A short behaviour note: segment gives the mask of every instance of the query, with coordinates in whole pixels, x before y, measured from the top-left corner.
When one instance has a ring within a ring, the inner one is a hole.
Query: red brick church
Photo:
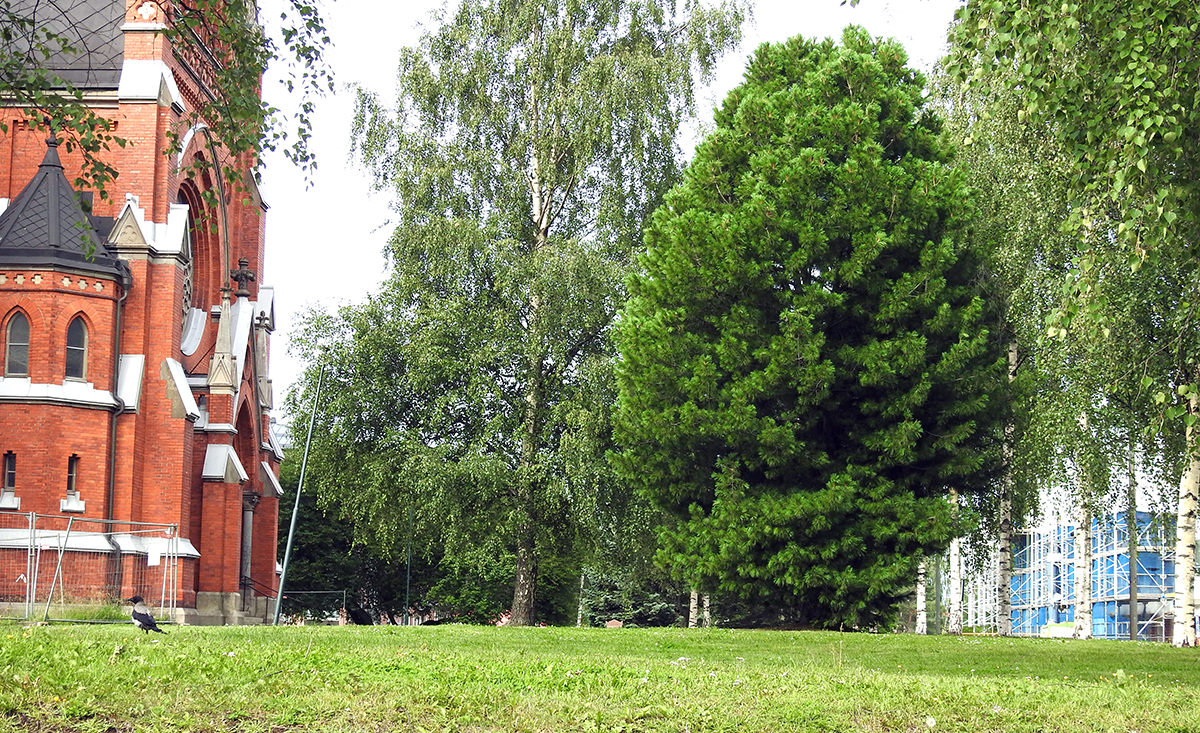
[[[205,91],[200,60],[177,58],[160,32],[168,3],[137,0],[79,0],[71,7],[93,38],[87,59],[63,57],[56,72],[75,84],[95,111],[116,123],[115,134],[131,142],[110,152],[118,176],[105,199],[70,188],[81,164],[42,126],[30,124],[19,109],[0,109],[9,132],[0,134],[0,332],[3,360],[0,391],[0,515],[11,514],[7,527],[22,527],[16,515],[32,513],[85,520],[157,523],[176,526],[177,576],[170,585],[178,623],[251,623],[270,617],[275,587],[280,450],[269,429],[273,395],[268,369],[269,336],[274,327],[273,289],[263,284],[266,209],[249,174],[239,192],[219,189],[215,174],[188,174],[193,159],[215,153],[204,125],[183,122]],[[126,564],[145,566],[146,549],[128,543],[113,550]],[[183,152],[166,156],[169,130],[182,137]],[[137,589],[126,580],[105,592],[114,599]],[[250,159],[231,162],[248,173]]]

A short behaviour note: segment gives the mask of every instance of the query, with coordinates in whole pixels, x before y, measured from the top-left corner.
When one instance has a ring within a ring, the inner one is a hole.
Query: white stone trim
[[[283,449],[280,445],[273,429],[267,429],[268,439],[268,444],[277,461],[282,462],[285,458]]]
[[[181,112],[186,110],[173,73],[166,63],[157,59],[124,59],[118,89],[118,99],[123,102],[156,102],[164,106],[170,106]]]
[[[213,481],[225,483],[240,483],[248,481],[248,476],[232,446],[221,444],[209,444],[206,449],[202,478],[207,481]]]
[[[138,412],[140,405],[140,399],[144,374],[145,356],[140,354],[122,354],[119,361],[117,393],[119,398],[124,405],[124,412]]]
[[[93,383],[74,380],[66,380],[61,384],[51,384],[33,383],[29,377],[0,377],[0,402],[22,402],[58,404],[96,409],[113,409],[118,405],[110,391],[96,389]]]
[[[183,326],[183,334],[181,340],[181,352],[188,356],[193,355],[200,344],[209,318],[207,313],[200,309],[192,308],[185,318]]]
[[[268,331],[275,331],[274,292],[273,286],[260,286],[258,293],[258,299],[254,309],[255,319],[260,314],[265,313],[267,317],[267,322],[266,326]]]
[[[237,392],[234,405],[240,397],[241,386],[243,382],[243,376],[250,349],[250,337],[253,323],[257,310],[254,302],[246,298],[240,298],[232,305],[231,312],[233,319],[232,335],[236,359],[235,363]]]
[[[192,126],[183,136],[180,143],[176,164],[176,173],[181,172],[184,157],[191,141],[197,132],[209,128],[205,123],[201,122]]]
[[[181,258],[183,254],[183,247],[187,231],[188,219],[190,208],[187,203],[174,203],[169,206],[168,216],[166,224],[155,224],[155,252],[161,255],[174,255]]]
[[[63,549],[67,551],[113,552],[113,543],[122,554],[148,555],[155,552],[162,555],[174,554],[181,558],[197,558],[201,555],[186,537],[149,537],[142,535],[123,533],[111,535],[112,545],[107,541],[105,534],[98,532],[72,530],[68,538],[66,530],[37,530],[34,538],[36,546],[58,549],[64,538],[68,539]],[[28,528],[0,528],[0,549],[27,549],[31,535]]]
[[[282,487],[267,461],[262,461],[260,464],[260,474],[264,487],[269,486],[274,490],[276,498],[283,496],[284,492]]]
[[[60,511],[66,513],[81,513],[85,512],[85,501],[79,498],[78,492],[69,494],[66,498],[60,500]]]
[[[181,401],[186,418],[194,421],[200,417],[200,411],[190,387],[187,382],[182,365],[178,361],[171,358],[166,358],[163,363],[168,370],[176,392]]]

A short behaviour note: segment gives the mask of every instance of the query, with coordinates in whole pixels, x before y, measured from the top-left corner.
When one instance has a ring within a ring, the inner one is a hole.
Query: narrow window
[[[85,502],[80,498],[77,486],[77,482],[79,470],[79,456],[73,454],[68,461],[66,498],[60,501],[60,511],[65,512],[85,512]]]
[[[4,454],[2,467],[0,467],[0,509],[18,510],[20,506],[20,499],[15,496],[15,478],[16,474],[15,459],[15,454],[11,451]]]
[[[19,312],[10,319],[6,333],[5,370],[5,376],[28,376],[29,360],[30,333],[29,322],[25,315]]]
[[[66,378],[84,379],[86,374],[87,338],[87,329],[82,318],[77,316],[69,325],[67,333],[66,358]]]
[[[77,479],[79,459],[78,455],[72,455],[69,459],[68,463],[67,482],[67,492],[68,496],[73,496],[77,495]]]

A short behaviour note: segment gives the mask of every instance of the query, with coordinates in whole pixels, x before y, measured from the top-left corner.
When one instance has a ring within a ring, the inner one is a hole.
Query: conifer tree
[[[678,520],[663,530],[660,558],[694,586],[772,600],[790,620],[822,626],[866,627],[889,621],[901,596],[911,593],[919,558],[943,550],[957,529],[947,491],[982,492],[998,463],[1005,377],[1003,344],[989,335],[977,256],[965,245],[970,202],[961,174],[951,169],[938,141],[939,120],[923,106],[923,77],[907,66],[903,47],[850,26],[839,43],[798,38],[757,49],[742,85],[730,93],[682,182],[652,218],[644,253],[619,325],[619,403],[616,421],[620,472]]]

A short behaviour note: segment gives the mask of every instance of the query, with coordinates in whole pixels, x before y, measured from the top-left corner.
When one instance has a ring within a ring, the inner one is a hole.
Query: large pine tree
[[[697,586],[768,600],[789,620],[824,626],[865,627],[885,622],[912,585],[919,557],[943,549],[956,531],[947,491],[982,491],[997,460],[1005,369],[1001,340],[989,338],[980,264],[964,237],[971,207],[963,178],[949,166],[937,138],[940,121],[923,107],[923,77],[908,67],[902,46],[850,27],[839,43],[798,39],[757,49],[742,85],[730,93],[684,179],[653,217],[644,254],[620,323],[620,400],[617,422],[621,471],[679,520],[662,532],[662,559]]]

